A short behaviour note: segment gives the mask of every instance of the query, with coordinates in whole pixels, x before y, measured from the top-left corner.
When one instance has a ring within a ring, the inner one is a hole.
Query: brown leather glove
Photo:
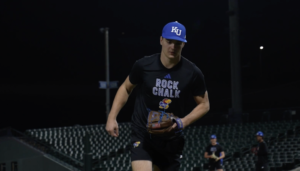
[[[181,119],[173,114],[174,113],[166,113],[162,111],[150,111],[148,116],[147,131],[152,134],[159,135],[167,135],[174,134],[174,133],[183,129],[183,125]],[[174,123],[177,123],[177,125],[176,129],[173,129],[172,127]]]

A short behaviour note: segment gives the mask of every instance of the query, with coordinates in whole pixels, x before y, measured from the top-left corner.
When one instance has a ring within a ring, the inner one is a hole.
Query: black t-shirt
[[[221,156],[221,152],[222,152],[224,151],[221,145],[218,144],[214,145],[211,144],[207,146],[205,152],[209,153],[208,154],[208,155],[212,155],[214,152],[215,156],[219,157]],[[209,158],[209,162],[211,162],[211,163],[215,162],[215,159],[213,159]],[[220,162],[222,162],[221,160]]]
[[[134,127],[146,130],[148,115],[149,111],[163,111],[167,113],[172,113],[179,117],[183,117],[187,114],[184,113],[185,106],[184,104],[187,98],[193,98],[189,95],[195,96],[202,95],[206,92],[206,87],[203,74],[199,68],[193,63],[183,57],[177,65],[170,69],[165,68],[161,62],[159,53],[139,59],[135,62],[129,75],[129,79],[132,84],[136,84],[136,97],[133,115],[132,116],[132,122]]]
[[[269,154],[268,149],[266,144],[263,140],[263,142],[260,142],[258,145],[257,149],[258,163],[262,163],[263,164],[268,163],[268,152]]]

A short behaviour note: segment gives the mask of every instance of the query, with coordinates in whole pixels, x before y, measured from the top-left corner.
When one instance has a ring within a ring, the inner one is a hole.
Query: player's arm
[[[221,155],[218,159],[219,160],[225,158],[225,152],[223,151],[222,150]]]
[[[204,158],[208,159],[212,157],[210,154],[209,156],[207,151],[206,153],[205,151]]]
[[[256,155],[257,155],[257,146],[253,146],[251,149],[251,152]]]
[[[205,158],[209,159],[210,158],[214,158],[213,155],[208,155],[208,152],[205,152],[204,157]]]
[[[129,75],[124,82],[119,88],[114,99],[112,107],[110,112],[108,116],[106,127],[107,132],[112,136],[116,137],[119,135],[118,130],[118,125],[116,119],[118,114],[127,101],[129,96],[136,85],[132,84],[129,79]]]
[[[202,117],[209,111],[210,107],[208,96],[207,90],[204,94],[205,95],[198,96],[194,96],[194,100],[196,101],[197,105],[192,111],[191,113],[187,115],[183,118],[182,117],[183,126],[185,127],[191,124],[196,121]]]

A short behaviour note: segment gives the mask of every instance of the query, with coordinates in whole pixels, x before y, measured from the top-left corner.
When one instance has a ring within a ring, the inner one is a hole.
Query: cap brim
[[[187,43],[187,40],[185,39],[183,39],[179,37],[173,36],[169,36],[167,37],[161,36],[166,39],[177,40],[182,42]]]

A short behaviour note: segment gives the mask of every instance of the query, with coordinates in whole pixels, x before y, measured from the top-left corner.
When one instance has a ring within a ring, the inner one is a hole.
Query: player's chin
[[[177,57],[175,56],[179,56],[177,54],[173,53],[169,53],[168,58],[173,59]]]

